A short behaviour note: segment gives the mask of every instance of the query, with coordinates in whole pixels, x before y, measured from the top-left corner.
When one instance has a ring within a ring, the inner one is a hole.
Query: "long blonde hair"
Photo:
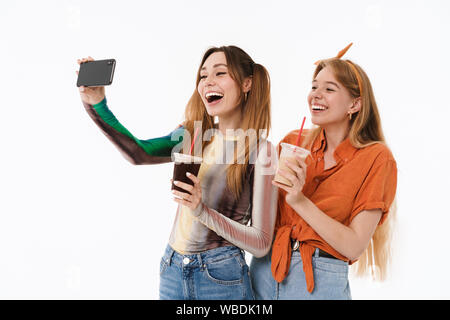
[[[362,68],[358,65],[349,60],[344,60],[337,58],[323,60],[319,62],[314,72],[313,79],[315,79],[318,73],[326,67],[329,67],[338,81],[348,90],[351,96],[355,98],[361,97],[361,110],[354,115],[350,121],[350,128],[348,136],[351,143],[355,148],[363,148],[376,143],[386,144],[377,105],[369,78]],[[389,209],[388,216],[384,223],[377,227],[367,248],[359,258],[356,266],[356,275],[361,276],[370,274],[374,280],[382,280],[386,279],[387,271],[391,261],[391,245],[396,216],[396,199]],[[302,144],[305,147],[310,146],[320,133],[322,127],[316,127],[309,131]],[[354,72],[354,68],[356,69],[362,82],[362,92],[360,92],[357,76]]]
[[[200,71],[203,65],[209,56],[216,52],[224,52],[226,59],[228,68],[231,77],[236,83],[241,90],[238,104],[241,111],[241,124],[240,128],[245,132],[249,129],[253,129],[256,134],[256,139],[249,135],[246,141],[244,150],[240,150],[246,154],[240,155],[235,153],[234,158],[234,163],[229,165],[227,169],[227,186],[237,199],[240,195],[247,170],[249,162],[250,154],[259,143],[263,135],[268,136],[271,126],[271,120],[270,109],[271,105],[270,96],[270,80],[269,75],[264,66],[254,62],[248,54],[241,49],[235,46],[224,46],[220,47],[212,47],[205,52],[197,72],[196,88],[189,101],[186,107],[184,127],[193,137],[194,131],[194,121],[202,121],[202,136],[208,130],[214,128],[214,118],[208,114],[197,89],[200,79]],[[251,88],[246,96],[242,90],[242,84],[247,77],[251,77],[252,83]],[[212,141],[203,141],[202,146],[202,151],[208,144]],[[236,159],[242,156],[243,162]]]

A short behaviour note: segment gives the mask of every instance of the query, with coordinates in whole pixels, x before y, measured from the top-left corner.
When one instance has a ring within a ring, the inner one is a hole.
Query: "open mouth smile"
[[[320,113],[325,111],[329,108],[327,106],[318,104],[316,104],[312,105],[312,109],[311,107],[313,113]]]
[[[225,94],[219,93],[221,92],[216,92],[210,91],[205,94],[205,98],[209,104],[216,103],[222,99],[224,95]]]

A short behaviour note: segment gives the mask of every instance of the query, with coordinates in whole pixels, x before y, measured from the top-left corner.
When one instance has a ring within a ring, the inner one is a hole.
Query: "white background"
[[[172,165],[133,166],[126,161],[89,118],[80,102],[76,83],[77,58],[88,56],[118,59],[114,83],[107,90],[109,106],[118,118],[133,134],[142,139],[165,135],[181,121],[184,108],[194,89],[196,71],[203,53],[208,47],[233,44],[241,47],[269,70],[272,81],[272,141],[276,143],[289,131],[299,127],[301,117],[308,114],[306,101],[315,60],[333,56],[350,42],[355,43],[346,56],[362,66],[370,77],[378,103],[387,140],[398,162],[398,221],[394,246],[394,262],[389,280],[383,283],[351,279],[353,299],[450,299],[448,189],[449,47],[448,41],[450,5],[448,1],[208,1],[30,1],[4,1],[0,6],[0,104],[1,108],[0,225],[0,298],[45,299],[111,299],[158,299],[159,261],[168,240],[176,208],[169,191]]]

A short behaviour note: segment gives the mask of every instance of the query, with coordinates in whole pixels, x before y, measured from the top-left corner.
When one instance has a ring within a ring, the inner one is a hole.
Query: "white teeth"
[[[206,93],[205,97],[207,98],[211,96],[216,96],[223,97],[223,94],[216,92],[209,92],[207,93]]]
[[[326,110],[327,108],[323,106],[319,105],[313,105],[312,108],[314,110]]]

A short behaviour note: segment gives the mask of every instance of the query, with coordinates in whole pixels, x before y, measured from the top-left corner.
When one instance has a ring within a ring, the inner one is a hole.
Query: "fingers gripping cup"
[[[291,173],[295,175],[295,172],[287,166],[286,162],[288,161],[292,163],[297,163],[296,155],[298,155],[305,161],[308,156],[310,155],[310,151],[300,147],[293,145],[285,143],[281,143],[281,147],[282,147],[279,161],[278,168]],[[288,186],[292,186],[291,182],[282,176],[277,172],[274,179],[275,181]]]
[[[186,173],[188,172],[196,176],[197,176],[199,171],[202,160],[202,158],[180,153],[173,153],[175,162],[173,176],[173,181],[180,181],[190,185],[194,185],[193,181],[187,177]],[[172,183],[172,190],[176,190],[182,192],[189,193],[189,192],[177,186]]]

